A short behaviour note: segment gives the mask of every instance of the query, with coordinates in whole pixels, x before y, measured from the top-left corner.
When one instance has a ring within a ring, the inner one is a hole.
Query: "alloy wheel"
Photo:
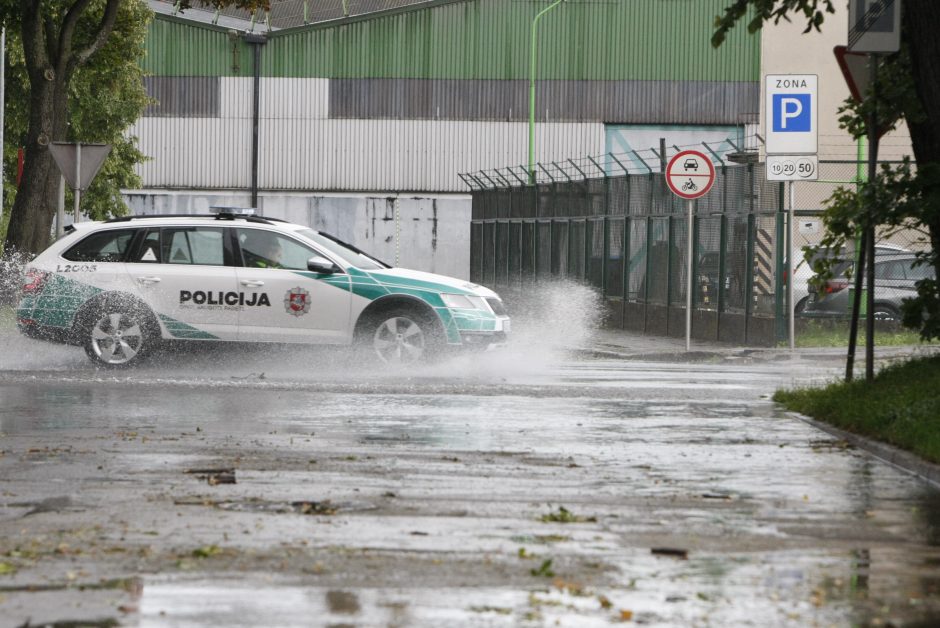
[[[410,364],[420,361],[425,351],[425,334],[419,324],[410,318],[396,316],[386,320],[377,327],[373,337],[373,349],[382,361],[389,364]]]
[[[110,365],[123,365],[132,361],[143,349],[144,335],[140,325],[132,316],[124,313],[114,312],[99,318],[92,328],[90,342],[91,348],[94,354],[102,363]]]

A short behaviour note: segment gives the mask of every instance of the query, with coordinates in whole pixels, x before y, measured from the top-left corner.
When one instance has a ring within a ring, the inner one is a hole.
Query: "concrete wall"
[[[382,196],[330,194],[262,193],[257,202],[262,215],[286,220],[328,232],[394,265],[461,278],[469,279],[471,201],[470,195],[392,195]],[[205,214],[213,206],[250,207],[250,195],[240,191],[185,191],[148,189],[125,192],[124,198],[132,214]]]

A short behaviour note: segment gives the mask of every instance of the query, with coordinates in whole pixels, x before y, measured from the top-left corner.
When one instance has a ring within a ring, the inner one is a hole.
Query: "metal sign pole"
[[[665,183],[674,194],[687,202],[688,224],[687,252],[686,319],[686,352],[691,351],[692,314],[694,286],[693,272],[694,268],[694,224],[695,200],[707,194],[714,184],[716,175],[714,166],[708,157],[702,153],[694,150],[684,150],[674,155],[666,167]]]
[[[57,237],[64,235],[65,205],[65,177],[60,174],[57,203],[56,229]]]
[[[786,298],[788,313],[788,325],[789,347],[791,351],[795,350],[795,318],[794,289],[795,278],[794,275],[794,245],[793,247],[795,212],[794,185],[794,181],[788,181],[789,211],[787,225],[786,246],[788,247],[787,254],[787,291]]]
[[[693,217],[695,200],[687,200],[688,220],[688,224],[687,229],[688,233],[687,244],[688,249],[687,262],[687,287],[686,310],[686,349],[688,353],[691,349],[692,304],[693,285],[694,285],[692,274],[693,272],[693,256],[694,240],[693,235],[694,219]]]
[[[76,223],[80,222],[80,207],[81,185],[79,182],[74,189],[74,222]],[[81,181],[81,144],[76,144],[76,154],[75,177],[76,182]]]

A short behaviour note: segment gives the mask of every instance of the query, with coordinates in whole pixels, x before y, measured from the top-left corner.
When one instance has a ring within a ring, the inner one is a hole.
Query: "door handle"
[[[160,277],[150,276],[139,277],[138,280],[140,283],[145,284],[159,283],[162,279]]]
[[[265,282],[258,280],[241,280],[241,285],[254,288],[263,286]]]

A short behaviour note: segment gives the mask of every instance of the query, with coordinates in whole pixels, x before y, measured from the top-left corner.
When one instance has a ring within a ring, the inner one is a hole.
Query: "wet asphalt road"
[[[499,353],[462,357],[397,376],[350,362],[342,352],[317,350],[233,351],[171,356],[131,372],[101,372],[89,367],[81,351],[36,343],[7,334],[0,367],[0,626],[79,620],[149,626],[591,626],[622,622],[662,626],[940,624],[940,496],[925,485],[784,414],[768,398],[775,388],[835,378],[843,366],[839,354],[701,350],[691,362],[678,353],[674,341],[637,338],[613,342],[610,335],[578,341],[590,351],[550,351],[525,341]]]

